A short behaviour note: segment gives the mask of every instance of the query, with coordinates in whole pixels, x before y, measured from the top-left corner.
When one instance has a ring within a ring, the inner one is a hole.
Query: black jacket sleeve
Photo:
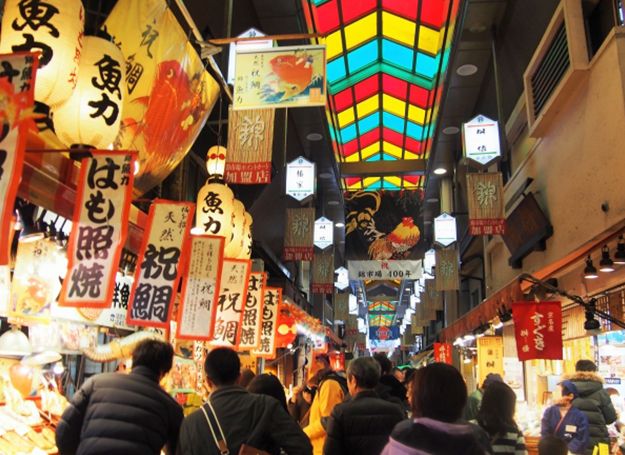
[[[165,453],[168,455],[173,455],[176,453],[179,437],[180,430],[184,417],[182,409],[179,405],[172,405],[170,412],[170,425],[168,437],[168,440],[165,447]]]
[[[284,409],[277,401],[273,400],[272,409],[269,415],[271,416],[270,432],[272,440],[289,455],[312,455],[312,446],[309,439],[295,421]]]
[[[76,452],[80,443],[81,430],[86,411],[94,385],[93,379],[89,379],[74,396],[69,405],[62,415],[56,431],[56,444],[60,455],[74,455]]]
[[[609,425],[616,421],[617,417],[616,412],[608,393],[604,389],[600,391],[600,409],[603,416],[607,425]]]
[[[348,453],[344,450],[343,439],[343,428],[341,415],[337,411],[336,406],[329,420],[326,439],[324,444],[323,453],[325,455],[342,455]]]

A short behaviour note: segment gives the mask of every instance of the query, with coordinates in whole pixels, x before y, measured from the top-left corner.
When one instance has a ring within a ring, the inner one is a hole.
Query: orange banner
[[[252,354],[261,357],[271,359],[275,358],[276,354],[276,335],[279,312],[280,305],[282,301],[282,288],[266,287],[263,297],[263,306],[261,332],[260,342],[257,350],[252,351]]]
[[[257,349],[260,342],[260,338],[263,308],[263,295],[266,284],[267,277],[267,273],[251,273],[248,286],[248,290],[241,328],[241,333],[239,347],[240,350],[250,350]]]

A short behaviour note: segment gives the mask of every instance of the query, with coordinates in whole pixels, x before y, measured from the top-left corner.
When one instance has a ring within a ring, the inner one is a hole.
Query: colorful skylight
[[[309,29],[324,36],[318,41],[327,45],[327,63],[328,97],[327,114],[330,133],[337,160],[341,163],[388,161],[419,161],[428,159],[442,90],[442,81],[447,65],[456,17],[460,0],[304,0]],[[393,190],[422,188],[424,184],[423,174],[425,166],[415,166],[418,170],[410,171],[410,166],[400,175],[365,176],[344,176],[343,184],[348,191],[384,189]]]
[[[368,307],[368,313],[394,313],[396,308],[396,302],[390,301],[372,301],[374,302],[369,302]]]
[[[395,313],[380,313],[378,314],[369,314],[369,326],[385,326],[387,327],[393,324]]]

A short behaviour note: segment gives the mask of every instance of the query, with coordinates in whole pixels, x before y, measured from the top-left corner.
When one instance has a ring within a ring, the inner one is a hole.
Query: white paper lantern
[[[84,9],[80,0],[50,0],[40,1],[18,0],[6,0],[2,20],[0,39],[0,53],[9,53],[21,51],[40,51],[41,55],[36,78],[35,99],[50,106],[58,104],[69,98],[78,81],[78,69],[82,48],[82,38],[84,30]]]
[[[253,241],[251,228],[253,223],[253,219],[251,215],[247,212],[245,212],[245,226],[243,238],[243,244],[239,255],[239,259],[250,259],[252,251],[252,243]]]
[[[209,148],[207,155],[207,163],[206,165],[209,176],[224,176],[226,160],[227,153],[227,149],[225,147],[216,145]]]
[[[197,203],[195,233],[223,236],[228,243],[231,238],[232,232],[232,221],[234,210],[234,204],[235,198],[233,192],[225,185],[221,183],[207,183],[198,191]]]
[[[236,199],[234,200],[234,213],[232,225],[232,235],[229,243],[227,243],[224,252],[225,257],[232,258],[238,258],[241,253],[243,245],[243,239],[245,231],[245,208],[242,202]]]
[[[52,109],[55,131],[58,138],[68,147],[75,145],[90,146],[100,149],[107,149],[115,141],[121,125],[123,102],[126,95],[125,72],[125,59],[120,49],[112,42],[102,38],[89,36],[85,38],[79,69],[78,83],[70,98]]]

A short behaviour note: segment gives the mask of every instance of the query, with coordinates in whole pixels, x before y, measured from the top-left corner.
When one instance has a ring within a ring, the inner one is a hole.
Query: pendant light
[[[614,271],[614,264],[610,256],[609,249],[607,245],[602,246],[602,256],[599,265],[599,271],[609,273]]]
[[[584,278],[589,279],[594,279],[598,278],[597,270],[594,265],[590,255],[589,254],[586,260],[586,265],[584,271]]]
[[[625,241],[623,235],[621,234],[618,238],[617,249],[614,256],[614,261],[613,259],[614,264],[623,265],[625,265]]]

